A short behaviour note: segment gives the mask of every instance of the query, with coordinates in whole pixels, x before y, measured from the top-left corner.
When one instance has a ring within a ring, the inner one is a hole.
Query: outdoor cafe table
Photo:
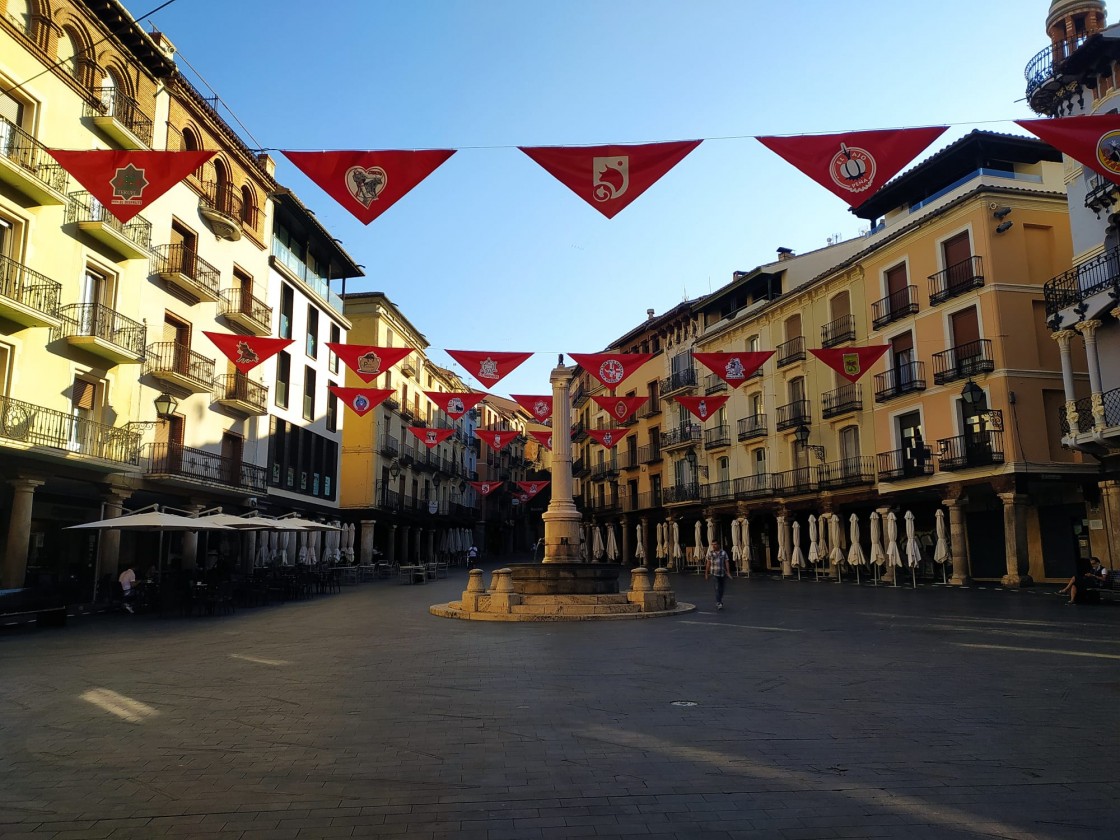
[[[343,585],[356,585],[359,581],[359,572],[358,567],[352,566],[335,566],[331,569],[339,575],[339,582]]]

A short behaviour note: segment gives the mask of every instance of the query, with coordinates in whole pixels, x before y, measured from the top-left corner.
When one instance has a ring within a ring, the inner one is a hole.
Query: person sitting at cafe
[[[1069,605],[1083,602],[1085,593],[1089,590],[1099,588],[1107,577],[1107,571],[1103,567],[1099,558],[1093,557],[1088,559],[1079,557],[1076,561],[1075,574],[1059,592],[1059,594],[1069,594]]]
[[[135,612],[132,602],[137,591],[137,577],[132,564],[130,562],[119,576],[118,580],[122,590],[123,600],[123,605],[126,611],[130,613]]]

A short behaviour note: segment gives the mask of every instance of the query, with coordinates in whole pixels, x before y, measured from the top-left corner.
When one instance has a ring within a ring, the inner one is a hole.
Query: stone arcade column
[[[120,530],[105,530],[100,533],[100,551],[98,561],[97,580],[103,574],[109,573],[116,577],[119,571]],[[106,490],[104,496],[104,519],[118,518],[122,513],[124,503],[132,493],[114,486]]]
[[[619,561],[621,565],[626,566],[630,565],[632,556],[631,547],[631,537],[629,533],[630,525],[630,519],[626,516],[620,517],[621,541],[620,547],[621,553]]]
[[[0,578],[0,588],[21,588],[25,582],[34,494],[36,489],[46,483],[40,479],[18,478],[8,482],[13,489],[13,497],[2,574]]]
[[[1076,329],[1081,333],[1085,346],[1091,389],[1092,412],[1094,421],[1094,429],[1098,432],[1102,432],[1105,426],[1105,417],[1100,369],[1100,362],[1095,333],[1102,323],[1100,320],[1087,320],[1077,324]]]
[[[1106,565],[1113,570],[1120,570],[1120,481],[1112,480],[1106,480],[1099,483],[1105,528],[1103,538],[1106,542],[1107,554]]]
[[[181,539],[181,568],[186,569],[192,569],[197,567],[198,544],[198,531],[183,531]],[[196,515],[204,509],[204,505],[195,503],[185,506],[186,515]]]
[[[435,545],[434,540],[435,533],[433,528],[424,529],[425,535],[425,539],[424,543],[425,547],[425,553],[424,562],[433,562],[435,559],[435,553],[434,549]]]
[[[396,562],[397,524],[391,523],[389,526],[389,537],[387,541],[387,547],[385,560],[388,565]]]
[[[360,565],[369,565],[373,563],[373,553],[375,546],[374,538],[375,534],[375,520],[360,520],[360,548],[359,559]]]
[[[574,502],[572,469],[570,388],[575,369],[563,366],[561,355],[560,362],[550,375],[553,391],[553,439],[551,499],[548,509],[542,516],[545,529],[544,563],[581,563],[579,527],[581,516]]]
[[[1002,585],[1009,587],[1020,587],[1032,585],[1033,581],[1027,571],[1029,559],[1027,555],[1027,509],[1030,499],[1026,494],[1010,492],[998,494],[1003,504],[1006,551],[1007,574],[1001,580]]]
[[[959,498],[945,498],[942,503],[947,508],[949,515],[949,531],[952,568],[952,574],[949,583],[954,586],[968,586],[971,582],[969,574],[969,563],[963,506],[967,499]]]
[[[1064,329],[1052,333],[1051,338],[1057,342],[1059,346],[1062,378],[1066,417],[1072,434],[1079,433],[1076,406],[1076,401],[1074,379],[1071,354],[1071,340],[1076,334],[1074,330]]]

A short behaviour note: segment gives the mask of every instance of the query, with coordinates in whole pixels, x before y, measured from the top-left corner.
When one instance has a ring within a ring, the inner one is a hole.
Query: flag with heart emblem
[[[393,389],[360,388],[339,386],[334,384],[328,386],[328,390],[337,397],[358,416],[363,416],[394,393]]]
[[[493,430],[475,429],[475,434],[489,446],[493,451],[500,451],[518,437],[518,433],[508,430]]]
[[[306,175],[363,223],[368,225],[414,188],[454,154],[454,150],[391,150],[373,151],[341,150],[315,152],[283,151],[284,155]]]
[[[552,416],[553,408],[553,397],[549,395],[510,395],[513,400],[531,414],[536,422],[544,423]]]
[[[587,434],[603,446],[609,448],[613,448],[624,439],[628,431],[627,429],[595,429],[593,430],[587,430]]]
[[[426,446],[431,449],[452,435],[455,431],[451,429],[436,429],[425,427],[411,426],[407,429]]]
[[[266,360],[293,343],[294,339],[285,339],[221,333],[202,331],[234,365],[241,373],[247,373]]]
[[[542,446],[546,449],[550,451],[552,450],[553,435],[551,431],[547,430],[531,430],[527,433],[532,437]]]
[[[413,348],[401,347],[380,347],[365,345],[345,344],[334,342],[325,342],[328,349],[336,354],[340,360],[362,380],[368,383],[400,361],[413,351]]]
[[[738,387],[756,373],[775,351],[713,352],[693,352],[693,358],[708,368],[732,387]]]
[[[492,387],[531,356],[532,352],[499,352],[452,350],[446,350],[446,352],[470,374],[487,387]]]
[[[122,223],[126,223],[212,157],[217,151],[148,151],[114,150],[65,151],[47,149],[57,162],[78,181],[103,208]]]
[[[459,419],[468,411],[482,401],[486,395],[482,393],[472,392],[444,392],[424,391],[425,395],[433,402],[446,414],[453,419]]]
[[[849,132],[845,133],[779,137],[757,137],[760,142],[818,183],[848,203],[852,210],[859,207],[947,130],[947,126]]]
[[[647,401],[648,397],[644,396],[610,397],[594,396],[593,400],[597,405],[611,415],[615,422],[624,422],[629,419],[640,406]]]
[[[615,388],[653,357],[653,353],[569,353],[568,355],[588,373],[613,392]]]
[[[1060,151],[1114,183],[1120,183],[1120,114],[1099,114],[1097,115],[1035,120],[1015,120],[1019,125]]]
[[[550,485],[550,481],[539,481],[537,482],[517,482],[516,485],[526,497],[525,501],[530,500]]]
[[[504,481],[499,480],[497,481],[472,481],[466,482],[472,487],[481,495],[485,497],[489,495],[498,489],[503,485]]]
[[[700,144],[700,140],[648,144],[569,147],[520,147],[522,151],[577,195],[608,218],[612,218],[647,190]]]
[[[881,357],[888,351],[890,345],[877,345],[868,347],[852,348],[840,348],[818,349],[810,348],[811,353],[842,376],[855,384],[874,364]]]
[[[689,412],[700,420],[705,421],[718,411],[728,400],[729,396],[724,395],[720,396],[678,396],[673,399],[686,408]]]

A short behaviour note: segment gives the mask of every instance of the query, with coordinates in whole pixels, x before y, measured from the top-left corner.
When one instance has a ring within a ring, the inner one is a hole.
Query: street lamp
[[[154,404],[157,416],[162,419],[167,420],[173,416],[179,405],[178,400],[172,395],[164,391],[154,400]]]
[[[395,479],[399,477],[401,473],[401,468],[398,461],[394,459],[391,463],[389,469],[389,474],[391,478]]]
[[[966,383],[963,388],[960,395],[962,400],[969,408],[973,410],[983,402],[985,398],[985,392],[970,378]]]
[[[801,424],[794,430],[794,440],[797,445],[813,453],[822,464],[825,459],[825,448],[822,446],[809,444],[810,430],[805,424]]]

